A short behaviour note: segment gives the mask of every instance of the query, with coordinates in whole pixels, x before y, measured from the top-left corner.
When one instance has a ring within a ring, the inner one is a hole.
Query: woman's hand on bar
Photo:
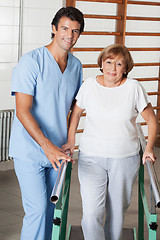
[[[146,162],[147,161],[151,161],[153,164],[156,160],[156,157],[154,153],[154,150],[152,149],[148,149],[147,146],[143,155],[143,156],[142,160],[144,165]]]
[[[72,142],[68,142],[61,147],[63,150],[63,151],[70,150],[70,156],[72,156],[74,152],[74,146],[75,146],[74,142],[70,143]]]

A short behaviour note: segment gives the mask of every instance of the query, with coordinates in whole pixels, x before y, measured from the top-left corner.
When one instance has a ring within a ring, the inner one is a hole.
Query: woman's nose
[[[116,63],[112,63],[112,69],[115,70],[116,70]]]

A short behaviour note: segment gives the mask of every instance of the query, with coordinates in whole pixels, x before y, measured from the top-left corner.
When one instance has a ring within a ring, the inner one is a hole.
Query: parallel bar
[[[146,162],[147,168],[148,168],[148,172],[150,177],[150,181],[152,186],[154,196],[156,204],[157,207],[160,208],[160,188],[157,176],[155,170],[153,163],[149,161],[149,158]],[[142,130],[141,126],[138,122],[137,127],[137,129],[141,144],[143,152],[144,152],[146,147],[146,143]]]
[[[50,198],[51,202],[56,204],[58,202],[59,198],[62,188],[65,176],[67,165],[68,163],[66,161],[62,161],[61,165],[60,166],[57,179],[54,187]]]
[[[59,169],[58,176],[56,182],[52,191],[51,197],[50,198],[51,202],[56,204],[58,202],[61,192],[65,177],[67,167],[68,163],[67,161],[62,161]],[[70,154],[70,151],[68,150],[67,149],[66,153],[69,157]]]

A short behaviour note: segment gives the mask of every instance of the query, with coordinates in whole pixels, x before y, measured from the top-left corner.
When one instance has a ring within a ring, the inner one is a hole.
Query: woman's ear
[[[102,60],[101,68],[103,71],[103,69],[104,64]]]
[[[52,32],[55,34],[57,31],[55,25],[52,25]]]

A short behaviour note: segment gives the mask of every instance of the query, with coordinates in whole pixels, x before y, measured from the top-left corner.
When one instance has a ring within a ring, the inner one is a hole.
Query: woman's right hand
[[[61,146],[61,147],[63,150],[64,151],[68,150],[69,148],[70,152],[70,154],[71,158],[74,152],[74,148],[75,144],[73,143],[67,142],[67,143]]]

